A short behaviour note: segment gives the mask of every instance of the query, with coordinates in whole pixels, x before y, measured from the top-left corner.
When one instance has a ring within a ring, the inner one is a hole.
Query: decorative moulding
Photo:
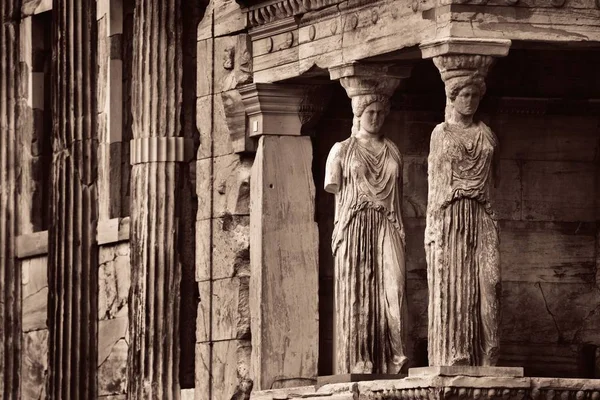
[[[314,11],[344,2],[341,0],[280,0],[260,2],[249,0],[237,0],[245,9],[247,16],[247,25],[253,27],[262,25],[311,11]]]
[[[141,163],[152,162],[185,162],[190,161],[193,157],[193,140],[182,137],[143,137],[131,140],[130,145],[131,158],[130,159],[132,165]]]
[[[331,384],[320,387],[310,386],[285,389],[259,391],[253,392],[251,400],[274,400],[301,397],[308,400],[312,399],[317,400],[328,398],[377,400],[381,399],[390,400],[523,400],[527,399],[538,400],[600,400],[600,380],[594,379],[576,379],[542,378],[450,376],[438,376],[412,377],[403,379],[355,382]]]
[[[262,39],[271,38],[276,35],[293,30],[298,28],[298,24],[294,17],[286,17],[268,24],[269,25],[258,26],[250,30],[250,35],[253,41],[261,40]]]
[[[461,55],[465,54],[501,57],[507,56],[511,45],[511,40],[505,39],[462,38],[447,37],[449,38],[438,39],[431,41],[423,42],[420,46],[423,58],[431,58],[444,55],[450,55],[454,54]]]
[[[265,84],[257,83],[243,86],[238,88],[240,94],[248,117],[247,122],[247,133],[248,137],[255,137],[263,135],[301,135],[302,123],[300,116],[300,106],[306,89],[303,85],[280,84]]]

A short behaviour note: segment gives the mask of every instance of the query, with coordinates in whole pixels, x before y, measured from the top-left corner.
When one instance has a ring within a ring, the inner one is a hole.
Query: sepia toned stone
[[[597,117],[545,115],[541,118],[534,115],[520,115],[515,113],[495,115],[492,120],[494,127],[501,133],[504,144],[501,149],[500,156],[505,159],[516,159],[538,161],[567,161],[578,160],[591,163],[598,148],[597,137]],[[522,127],[527,125],[527,135],[523,134]]]
[[[403,215],[406,218],[421,218],[426,215],[427,201],[427,160],[423,157],[419,157],[405,156],[403,160],[404,161],[403,176],[403,201],[402,205]]]
[[[597,215],[595,187],[597,168],[594,164],[578,162],[527,161],[523,163],[522,179],[523,183],[523,219],[527,220],[550,221],[596,221]],[[569,197],[562,196],[565,192],[570,193]],[[552,179],[546,178],[552,175]]]
[[[112,347],[110,352],[104,360],[100,359],[100,364],[98,368],[98,386],[99,396],[114,395],[125,393],[127,376],[126,370],[127,368],[127,351],[128,345],[124,338],[117,341]]]
[[[228,127],[234,153],[254,152],[256,149],[256,140],[250,138],[246,118],[246,113],[240,92],[237,90],[231,90],[221,93],[221,98],[223,102],[224,109],[227,126]]]
[[[211,290],[212,282],[207,280],[198,283],[199,295],[199,301],[196,320],[196,341],[199,343],[207,343],[211,341],[210,332],[210,326],[212,309],[211,304],[212,299],[211,296]]]
[[[399,374],[408,360],[406,348],[407,322],[405,232],[402,213],[403,160],[399,150],[392,141],[384,137],[381,128],[389,110],[389,100],[400,81],[397,77],[386,75],[384,71],[360,71],[357,65],[350,73],[341,75],[341,83],[351,100],[354,117],[350,138],[334,144],[327,159],[324,184],[326,191],[335,195],[336,202],[332,249],[335,272],[335,357],[334,370],[336,374]],[[338,70],[332,70],[332,76],[336,77]]]
[[[318,329],[317,324],[317,246],[318,234],[314,218],[314,185],[310,177],[312,155],[310,139],[306,137],[274,136],[262,136],[260,140],[252,171],[250,228],[251,246],[250,302],[253,357],[252,368],[255,377],[254,384],[257,389],[272,387],[276,380],[281,380],[282,386],[287,384],[286,378],[303,379],[313,379],[317,372]],[[273,286],[269,282],[275,278],[281,283]]]
[[[507,221],[501,223],[501,237],[500,246],[502,257],[502,280],[515,282],[580,283],[594,284],[595,280],[596,268],[595,260],[596,254],[596,234],[594,224],[549,222],[511,222]]]
[[[220,217],[230,215],[249,215],[250,191],[250,172],[252,163],[250,159],[234,154],[214,158],[213,174],[214,178],[213,185],[213,217]]]
[[[21,371],[22,381],[22,396],[26,399],[35,399],[46,398],[46,388],[48,376],[48,330],[44,329],[23,334],[23,346]]]
[[[197,80],[196,97],[202,97],[207,96],[213,93],[213,48],[213,39],[205,39],[197,41]]]
[[[211,157],[213,149],[212,148],[213,126],[214,123],[212,118],[213,112],[212,95],[205,95],[207,96],[198,97],[196,103],[196,119],[197,129],[199,133],[199,139],[200,141],[197,154],[196,156],[197,160],[202,160]]]
[[[216,342],[213,346],[213,351],[211,376],[213,380],[213,398],[216,399],[224,398],[229,399],[241,399],[248,398],[253,387],[253,383],[249,379],[250,357],[250,347],[249,342],[241,340],[228,340]]]
[[[53,153],[50,179],[52,184],[49,214],[52,220],[49,224],[48,285],[49,369],[48,398],[64,398],[75,392],[84,397],[93,398],[97,396],[97,341],[98,246],[96,236],[98,216],[98,171],[97,78],[97,42],[96,5],[94,1],[86,0],[75,5],[67,1],[60,0],[53,2],[52,24],[56,40],[52,41],[52,53],[55,61],[53,75],[63,77],[53,80],[52,92],[58,101],[52,102],[53,141]],[[63,359],[71,359],[71,363],[64,363]]]
[[[185,172],[185,166],[192,152],[192,139],[182,137],[182,77],[183,73],[182,36],[183,29],[182,4],[180,0],[161,1],[161,8],[155,0],[136,0],[133,27],[132,94],[132,120],[133,144],[139,144],[141,149],[148,148],[153,143],[173,144],[175,152],[166,152],[170,146],[163,146],[165,153],[142,153],[144,157],[132,157],[131,182],[131,236],[130,245],[131,279],[128,325],[127,397],[131,399],[144,399],[148,398],[179,399],[180,327],[180,294],[183,263],[187,253],[180,250],[181,244],[177,233],[186,227],[180,224],[180,218],[187,217],[182,214]],[[153,85],[147,85],[148,69],[151,63],[153,74]],[[160,108],[160,113],[152,111]]]
[[[458,376],[481,377],[499,377],[520,378],[524,376],[523,368],[515,367],[504,367],[464,366],[432,366],[434,367],[411,368],[409,371],[409,377],[432,376]]]
[[[196,246],[196,281],[199,282],[205,281],[211,279],[211,254],[212,232],[212,218],[196,221],[196,231],[197,235]]]
[[[212,233],[213,241],[213,264],[212,279],[217,279],[236,276],[239,277],[248,276],[250,269],[250,237],[249,216],[237,216],[225,215],[224,217],[213,220],[213,229]]]
[[[99,302],[98,309],[98,318],[101,320],[127,316],[127,305],[130,283],[130,268],[129,245],[125,243],[112,247],[103,247],[100,251],[101,262],[99,266],[98,291]]]
[[[196,343],[195,358],[195,400],[203,400],[207,399],[207,395],[210,391],[211,371],[210,367],[211,347],[210,343]]]
[[[523,201],[521,188],[523,184],[522,179],[522,169],[520,163],[514,160],[500,160],[495,163],[496,172],[494,176],[494,186],[491,190],[491,197],[498,220],[518,220],[522,219],[523,205]]]
[[[233,151],[232,139],[227,123],[223,98],[220,93],[213,95],[213,111],[212,116],[213,126],[213,157],[231,154]]]
[[[449,40],[438,47],[421,44],[423,53],[431,57],[440,72],[446,91],[446,103],[445,122],[436,126],[432,134],[428,162],[429,187],[425,244],[428,268],[427,272],[429,288],[429,318],[428,349],[430,366],[495,366],[499,357],[500,290],[501,286],[499,236],[496,218],[490,196],[494,156],[498,143],[496,136],[483,122],[472,120],[486,89],[485,79],[493,60],[489,55],[501,49],[509,50],[506,43],[467,41],[463,50],[447,55],[452,47],[462,48],[463,44]]]

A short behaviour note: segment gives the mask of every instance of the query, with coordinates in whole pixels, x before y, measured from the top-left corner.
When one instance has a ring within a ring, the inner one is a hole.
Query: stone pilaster
[[[51,202],[50,206],[48,276],[49,295],[48,310],[50,341],[48,397],[59,399],[91,399],[96,397],[97,333],[97,300],[98,250],[96,237],[97,219],[97,150],[98,144],[96,118],[96,4],[94,0],[83,0],[76,2],[65,0],[55,0],[53,4],[53,89],[52,110],[53,130],[52,135]]]
[[[15,104],[18,91],[18,25],[15,21],[20,11],[14,7],[19,2],[13,1],[1,1],[0,6],[0,397],[4,399],[19,399],[19,362],[21,325],[20,321],[21,279],[20,264],[15,261],[15,242],[17,218],[15,214],[16,188],[16,161],[17,157],[16,138],[16,125],[17,121]]]
[[[258,138],[258,146],[251,173],[250,206],[250,308],[252,348],[251,363],[255,390],[276,387],[289,387],[312,383],[316,379],[318,355],[318,229],[314,219],[315,209],[315,190],[312,173],[312,146],[310,137],[301,136],[302,128],[319,112],[319,96],[311,96],[316,93],[306,86],[263,84],[252,84],[239,88],[248,119],[247,126],[248,138]]]
[[[180,0],[135,0],[132,91],[133,139],[130,146],[132,167],[131,216],[131,282],[129,312],[128,399],[179,399],[179,306],[181,271],[178,238],[181,190],[184,176],[182,162],[190,159],[191,143],[182,137],[181,117],[182,89],[182,20]]]

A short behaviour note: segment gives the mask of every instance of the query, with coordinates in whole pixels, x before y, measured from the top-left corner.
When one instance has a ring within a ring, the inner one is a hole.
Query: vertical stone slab
[[[103,166],[99,170],[99,215],[102,220],[110,218],[124,216],[122,204],[123,198],[122,192],[127,190],[122,187],[122,178],[125,173],[121,168],[126,168],[122,161],[125,156],[123,146],[123,57],[122,51],[123,29],[123,0],[98,0],[97,16],[98,20],[98,93],[97,104],[98,108],[99,164]]]
[[[49,231],[48,281],[49,293],[48,313],[49,323],[49,374],[48,397],[59,399],[91,399],[96,397],[97,389],[96,369],[97,363],[97,304],[98,248],[96,236],[98,214],[97,173],[97,149],[98,145],[96,104],[97,66],[96,59],[97,45],[96,2],[92,0],[55,0],[53,4],[53,92],[52,111],[53,131],[52,135],[53,153],[51,173],[51,195]]]
[[[252,365],[254,378],[254,390],[309,385],[317,376],[318,343],[318,229],[315,220],[315,189],[312,176],[312,145],[309,137],[299,136],[273,136],[265,135],[260,138],[251,176],[250,247],[251,257],[250,300],[252,343]]]
[[[128,383],[127,393],[129,399],[179,399],[179,315],[181,270],[178,237],[181,192],[184,177],[182,163],[190,159],[191,139],[183,139],[181,121],[182,97],[182,20],[180,0],[135,0],[132,91],[133,139],[131,143],[132,182],[131,225],[131,280],[129,316]]]
[[[18,11],[14,6],[18,3],[13,1],[1,1],[0,6],[0,85],[0,397],[4,399],[15,399],[19,397],[19,359],[21,343],[20,306],[21,275],[19,262],[15,262],[15,229],[17,221],[15,204],[16,192],[16,117],[15,103],[18,92],[18,34],[19,28],[17,23]]]

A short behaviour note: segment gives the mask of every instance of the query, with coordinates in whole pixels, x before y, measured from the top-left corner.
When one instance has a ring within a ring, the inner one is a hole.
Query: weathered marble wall
[[[47,315],[48,286],[47,263],[47,255],[44,254],[20,260],[22,273],[22,341],[23,350],[21,362],[21,385],[22,391],[21,395],[23,399],[45,399],[48,368],[48,338]]]
[[[98,342],[98,397],[121,395],[125,397],[127,385],[127,356],[128,340],[127,336],[128,318],[128,311],[127,304],[130,282],[129,242],[124,242],[108,244],[100,247],[99,258],[98,297],[99,301],[98,310],[99,327]]]
[[[597,56],[581,53],[515,52],[495,66],[490,77],[487,97],[482,104],[479,115],[497,134],[500,144],[496,187],[493,195],[500,223],[503,290],[503,309],[501,365],[525,366],[527,374],[541,376],[586,377],[599,372],[595,347],[600,345],[600,295],[598,277],[598,202],[600,175],[597,159],[600,140],[600,121],[597,102],[589,101],[599,89],[595,83],[585,87],[592,74],[589,64],[598,63]],[[424,61],[415,66],[412,77],[395,95],[392,114],[386,120],[387,133],[398,145],[404,156],[404,212],[407,228],[407,270],[413,358],[416,365],[426,365],[427,309],[426,265],[423,244],[427,190],[427,159],[430,135],[435,125],[443,120],[444,90],[433,66]],[[330,373],[331,327],[332,300],[327,289],[332,283],[330,244],[333,198],[322,191],[322,173],[326,155],[333,142],[347,138],[351,125],[350,107],[339,90],[330,111],[320,125],[316,140],[315,169],[320,236],[321,288],[321,332],[320,373]],[[557,76],[562,77],[560,82],[550,83]]]
[[[226,124],[223,99],[235,94],[233,90],[240,81],[241,71],[244,67],[239,61],[245,50],[244,20],[237,3],[232,0],[211,0],[198,28],[197,59],[197,85],[196,122],[200,137],[196,168],[198,204],[196,232],[196,277],[200,294],[196,338],[196,400],[235,398],[234,394],[243,390],[244,379],[248,378],[250,361],[249,282],[249,177],[253,157],[235,154],[229,130]]]

